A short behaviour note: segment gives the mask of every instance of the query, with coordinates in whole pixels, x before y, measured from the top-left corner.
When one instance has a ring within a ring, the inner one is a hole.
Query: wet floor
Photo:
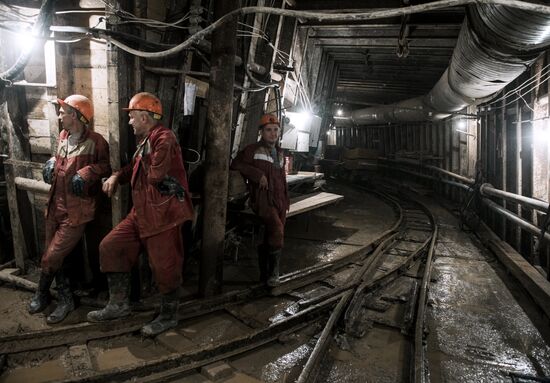
[[[435,282],[430,286],[428,320],[428,358],[431,382],[512,382],[511,373],[519,373],[532,376],[550,376],[550,347],[525,311],[518,303],[511,289],[514,284],[495,258],[483,248],[474,235],[460,231],[457,219],[446,211],[439,209],[438,216],[441,231],[435,254],[435,262],[432,276]]]
[[[325,191],[332,193],[345,195],[345,199],[335,204],[288,218],[285,228],[285,243],[281,260],[281,273],[285,274],[296,270],[336,260],[349,254],[378,237],[393,225],[397,218],[393,209],[381,199],[373,195],[364,193],[343,185],[327,185]],[[224,271],[226,280],[238,284],[239,280],[247,279],[251,281],[259,278],[257,262],[256,247],[259,243],[259,236],[249,237],[244,236],[241,241],[237,259],[226,259]]]
[[[439,219],[440,231],[430,291],[427,323],[428,359],[431,382],[511,382],[510,373],[515,372],[530,375],[550,375],[550,349],[528,315],[518,303],[510,282],[499,263],[483,250],[474,236],[460,231],[457,220],[429,197],[424,202],[432,205]],[[229,307],[225,310],[200,318],[183,321],[176,329],[167,332],[153,341],[130,336],[104,341],[88,341],[92,366],[98,370],[105,370],[214,344],[266,326],[288,317],[296,307],[296,300],[313,296],[327,290],[329,285],[341,285],[350,278],[350,270],[343,268],[324,284],[319,283],[297,291],[291,296],[265,297]],[[393,225],[396,218],[394,210],[379,198],[342,186],[329,186],[326,191],[345,195],[345,199],[337,204],[290,218],[286,227],[285,248],[281,266],[284,273],[340,258],[371,241]],[[373,306],[396,302],[384,316],[367,305],[364,309],[365,318],[370,324],[370,329],[360,338],[339,333],[329,349],[319,381],[334,383],[345,382],[404,382],[410,380],[407,368],[411,339],[399,329],[398,318],[402,317],[409,287],[415,282],[412,277],[407,283],[383,291],[370,302]],[[323,328],[316,324],[245,354],[225,360],[231,373],[219,381],[232,383],[281,382],[295,381],[314,346],[315,336]],[[0,376],[0,382],[56,381],[70,376],[66,347],[40,352],[24,353],[10,357],[8,367],[21,366]],[[2,299],[0,303],[0,335],[46,328],[43,316],[28,316],[25,307],[31,294],[0,286]],[[226,257],[224,273],[227,290],[249,285],[258,279],[256,252],[258,237],[243,235],[237,256]],[[186,383],[205,383],[211,381],[198,371],[175,381]],[[186,290],[195,290],[196,279],[189,278],[186,282]],[[397,254],[411,249],[404,248],[394,249]]]

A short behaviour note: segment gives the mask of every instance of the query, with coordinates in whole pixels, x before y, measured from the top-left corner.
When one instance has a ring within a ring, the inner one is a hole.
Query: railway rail
[[[98,371],[91,366],[88,345],[115,342],[119,339],[134,339],[139,346],[138,328],[153,317],[153,311],[140,312],[130,318],[104,323],[84,323],[0,337],[0,354],[9,359],[55,349],[84,350],[82,355],[73,355],[68,364],[72,366],[64,382],[125,381],[139,377],[140,381],[157,382],[177,379],[200,367],[257,349],[286,335],[314,326],[324,327],[308,360],[298,378],[298,382],[315,381],[321,361],[326,358],[325,352],[333,339],[334,330],[337,325],[351,336],[363,335],[368,330],[361,318],[363,308],[379,298],[380,292],[404,278],[415,280],[413,287],[399,326],[407,337],[416,334],[409,368],[414,381],[421,382],[424,365],[422,354],[423,316],[430,265],[422,260],[430,259],[437,234],[435,222],[428,210],[418,203],[395,195],[391,197],[385,192],[377,195],[393,207],[397,217],[392,227],[374,240],[360,247],[346,256],[334,261],[296,271],[282,276],[281,284],[270,290],[258,285],[205,300],[196,300],[182,303],[179,311],[180,327],[190,320],[200,321],[208,315],[229,315],[244,324],[247,330],[234,335],[182,349],[164,345],[162,352],[135,363]],[[288,302],[279,317],[263,321],[243,314],[243,308],[266,299]],[[347,276],[344,283],[335,283],[333,276],[340,273]]]

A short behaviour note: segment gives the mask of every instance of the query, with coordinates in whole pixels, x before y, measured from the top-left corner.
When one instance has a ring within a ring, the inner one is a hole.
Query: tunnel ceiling
[[[455,8],[400,17],[345,24],[299,20],[298,28],[308,30],[309,39],[313,39],[314,47],[321,49],[318,77],[322,75],[334,65],[333,75],[336,79],[335,85],[329,95],[332,100],[349,105],[374,105],[391,103],[426,94],[434,85],[448,66],[465,13],[463,7]],[[291,9],[317,11],[329,13],[344,12],[359,12],[404,6],[402,1],[389,0],[375,1],[296,0],[291,2]],[[399,46],[398,42],[403,23],[407,25],[407,34],[408,52],[399,57],[398,52]],[[426,3],[430,1],[412,1],[411,5]]]

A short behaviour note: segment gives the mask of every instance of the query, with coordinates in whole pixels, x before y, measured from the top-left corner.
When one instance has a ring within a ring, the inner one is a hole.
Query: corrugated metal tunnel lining
[[[467,18],[464,22],[449,66],[432,90],[425,96],[411,99],[385,106],[364,108],[352,112],[350,121],[339,119],[336,124],[344,125],[352,121],[358,125],[392,122],[420,121],[440,119],[469,105],[477,104],[487,97],[499,91],[525,71],[533,62],[539,54],[550,43],[550,18],[546,15],[494,5],[468,6]]]

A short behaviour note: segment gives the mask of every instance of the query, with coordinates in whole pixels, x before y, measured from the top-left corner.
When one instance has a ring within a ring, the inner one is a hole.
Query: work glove
[[[77,196],[82,196],[82,195],[84,191],[85,183],[86,182],[78,173],[73,176],[73,177],[71,181],[73,193]]]
[[[177,179],[171,176],[166,176],[163,180],[156,185],[161,195],[166,196],[170,196],[175,195],[181,201],[183,201],[185,197],[185,190],[180,184]]]
[[[52,157],[44,164],[42,172],[44,182],[51,184],[53,180],[54,169],[56,160],[55,161],[55,157]]]

